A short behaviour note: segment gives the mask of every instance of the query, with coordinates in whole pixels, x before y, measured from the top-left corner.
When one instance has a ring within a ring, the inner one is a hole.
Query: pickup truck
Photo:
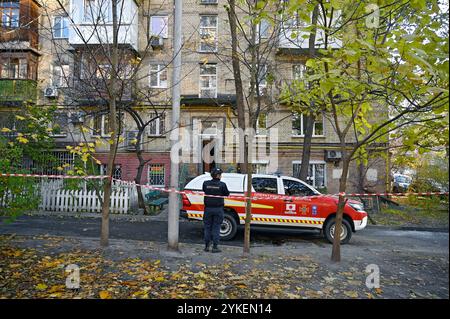
[[[328,241],[332,243],[334,239],[335,227],[335,215],[337,210],[338,196],[320,194],[315,188],[300,180],[293,177],[258,174],[252,174],[252,213],[251,224],[278,227],[297,227],[321,230]],[[245,199],[247,174],[223,173],[221,179],[227,186],[231,194],[225,200],[224,219],[220,231],[221,239],[230,240],[234,238],[238,230],[238,224],[245,224]],[[185,187],[182,196],[182,207],[180,216],[192,220],[202,220],[204,208],[204,198],[202,190],[203,182],[212,178],[208,172],[191,180]],[[343,245],[351,239],[353,232],[364,229],[367,224],[367,215],[361,202],[349,199],[344,208],[344,214],[340,238]]]

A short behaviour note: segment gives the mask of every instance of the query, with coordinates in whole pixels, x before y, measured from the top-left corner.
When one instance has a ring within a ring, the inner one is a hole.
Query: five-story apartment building
[[[27,70],[35,70],[35,77],[27,75],[27,79],[39,80],[37,93],[38,103],[58,105],[60,115],[57,120],[62,132],[54,136],[62,159],[70,161],[66,146],[84,142],[93,142],[109,134],[107,104],[112,39],[111,4],[109,0],[73,0],[65,1],[63,9],[54,1],[47,0],[39,5],[32,0],[25,3],[34,3],[41,14],[38,40],[41,49],[31,47],[27,54],[36,54],[38,69],[33,69],[31,61]],[[121,80],[119,99],[124,111],[118,114],[123,123],[120,133],[123,137],[120,143],[115,166],[115,176],[127,180],[134,180],[139,163],[132,140],[136,137],[137,129],[135,119],[125,110],[132,107],[144,121],[152,120],[146,128],[141,141],[141,157],[146,162],[140,182],[158,186],[168,186],[170,172],[171,90],[173,23],[173,2],[168,0],[141,1],[124,0],[118,2],[120,21],[118,36],[120,46],[119,76]],[[185,153],[191,160],[181,164],[181,183],[216,166],[228,171],[236,171],[238,167],[234,160],[220,161],[236,148],[231,131],[237,125],[235,84],[231,62],[231,42],[228,15],[222,0],[184,0],[183,5],[183,24],[181,125],[190,138]],[[305,74],[308,44],[295,17],[274,23],[261,22],[258,26],[258,42],[267,41],[271,47],[258,67],[258,80],[265,107],[257,121],[257,141],[270,140],[270,128],[276,128],[278,133],[276,170],[270,164],[270,156],[255,159],[254,168],[257,173],[278,173],[295,176],[299,173],[305,128],[305,118],[277,100],[281,83],[300,78]],[[308,182],[320,189],[326,188],[330,192],[336,192],[340,175],[339,145],[332,126],[325,116],[317,116],[314,125]],[[373,159],[368,167],[352,166],[350,189],[355,189],[362,178],[368,190],[384,190],[387,182],[387,162],[381,158]],[[106,163],[107,145],[96,145],[96,156],[102,163]],[[248,87],[250,79],[243,70],[244,87]],[[318,48],[322,45],[323,37],[319,32],[316,43]],[[331,41],[329,45],[336,48],[343,44],[338,41]],[[239,12],[240,17],[245,21],[245,12]],[[100,164],[99,170],[104,172],[105,164]],[[244,47],[245,38],[239,41]]]

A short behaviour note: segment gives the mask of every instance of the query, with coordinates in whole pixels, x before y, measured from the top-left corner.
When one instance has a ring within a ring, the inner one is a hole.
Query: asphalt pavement
[[[365,248],[372,249],[393,249],[448,252],[448,232],[412,231],[398,230],[380,227],[370,227],[355,233],[347,246],[361,249]],[[100,236],[101,218],[93,218],[61,217],[51,216],[23,216],[11,223],[0,222],[0,234],[37,235],[44,235],[95,238]],[[277,229],[261,227],[252,227],[251,240],[253,246],[271,245],[278,246],[286,244],[296,244],[313,245],[321,247],[331,246],[317,230],[297,229]],[[163,220],[140,221],[118,220],[112,219],[110,223],[110,238],[115,239],[126,239],[146,241],[167,242],[167,222]],[[202,243],[202,223],[198,221],[188,221],[181,219],[179,227],[179,236],[180,242],[191,243]],[[242,246],[243,238],[243,231],[242,227],[235,238],[222,244],[232,246]]]
[[[354,283],[360,297],[370,292],[365,286],[366,266],[375,264],[380,268],[383,298],[448,298],[449,241],[448,232],[400,230],[378,227],[370,227],[355,233],[349,243],[341,247],[341,263],[330,263],[331,246],[320,234],[317,230],[284,230],[253,227],[251,235],[251,251],[254,258],[264,258],[264,262],[258,266],[275,273],[279,267],[287,267],[281,260],[308,257],[314,262],[309,266],[318,265],[317,272],[311,279],[314,291],[321,291],[329,281],[339,277],[341,285],[346,282]],[[160,217],[144,221],[133,221],[115,218],[110,220],[110,247],[103,252],[111,257],[121,256],[138,257],[144,259],[151,257],[161,259],[163,264],[175,268],[184,263],[192,265],[200,264],[219,265],[230,259],[239,263],[242,271],[251,270],[254,266],[242,254],[243,233],[242,228],[234,240],[222,243],[223,252],[219,254],[204,253],[202,249],[202,222],[181,220],[179,227],[181,253],[173,254],[167,251],[167,221]],[[16,234],[9,237],[18,239],[24,245],[34,246],[49,250],[82,248],[94,251],[99,249],[101,218],[86,218],[47,216],[23,216],[8,224],[0,219],[0,235]],[[63,244],[68,247],[53,248],[44,244],[46,235],[64,238]],[[156,247],[156,251],[149,253],[152,247]]]

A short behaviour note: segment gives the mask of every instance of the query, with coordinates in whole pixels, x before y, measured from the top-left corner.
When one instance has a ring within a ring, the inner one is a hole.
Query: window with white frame
[[[150,35],[162,38],[168,38],[168,16],[166,15],[161,15],[157,16],[151,16],[150,19]]]
[[[9,58],[4,58],[2,62],[1,67],[1,71],[0,78],[19,79],[27,79],[28,77],[28,63],[27,59]]]
[[[112,174],[112,177],[115,179],[121,180],[122,178],[122,168],[121,164],[115,164],[114,167]],[[100,164],[99,167],[100,175],[106,175],[107,173],[107,164]]]
[[[293,79],[296,80],[304,80],[306,75],[306,65],[301,63],[297,64],[294,64],[292,67],[293,75]]]
[[[303,136],[305,135],[306,127],[306,116],[300,113],[293,113],[292,118],[292,135],[295,136]],[[323,115],[321,114],[317,116],[316,117],[313,128],[313,136],[322,136],[324,135],[324,131],[323,129],[324,125],[323,120]]]
[[[68,65],[55,65],[53,66],[52,79],[52,85],[59,88],[68,87],[70,75],[70,66]]]
[[[321,161],[310,161],[309,165],[308,174],[307,180],[305,182],[317,188],[322,188],[326,186],[326,166],[325,162]],[[301,161],[293,161],[293,177],[299,178],[301,166]]]
[[[202,52],[217,52],[217,40],[218,20],[217,15],[200,15],[200,25],[199,29],[201,41],[200,39],[200,46],[199,50]]]
[[[53,30],[53,34],[54,38],[68,38],[69,36],[69,18],[65,16],[55,16],[54,19]]]
[[[258,67],[258,79],[259,89],[261,90],[267,87],[267,82],[268,68],[267,64],[260,64]]]
[[[9,1],[2,1],[0,2],[0,6],[1,24],[3,28],[17,28],[19,27],[20,5],[20,1],[18,0],[11,0]]]
[[[109,115],[107,114],[98,114],[94,116],[93,123],[93,135],[96,136],[109,136],[110,134],[109,119]]]
[[[164,187],[165,185],[165,165],[163,164],[149,164],[148,169],[148,184],[154,186],[160,187]]]
[[[267,133],[267,113],[265,112],[261,112],[258,117],[256,125],[256,135],[261,136],[265,136]]]
[[[153,114],[151,123],[148,126],[148,135],[151,136],[163,136],[165,133],[165,115],[164,113],[161,113],[157,114]]]
[[[265,20],[267,19],[262,19],[258,25],[256,27],[256,37],[257,41],[260,39],[265,39],[269,38],[269,34],[270,26],[269,21]]]
[[[199,98],[217,98],[217,64],[204,64],[200,66],[200,84],[199,82],[200,91]]]
[[[150,77],[149,75],[150,81],[150,87],[155,88],[167,88],[168,84],[168,77],[167,66],[162,64],[155,64],[150,66]]]
[[[267,174],[268,166],[268,162],[261,162],[257,163],[253,163],[252,165],[253,173],[256,174]]]

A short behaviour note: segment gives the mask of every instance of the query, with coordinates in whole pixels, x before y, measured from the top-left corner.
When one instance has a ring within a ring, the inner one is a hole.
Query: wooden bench
[[[145,194],[146,201],[150,208],[151,209],[153,210],[157,208],[160,209],[162,209],[164,204],[165,204],[168,202],[168,198],[162,197],[160,197],[160,191],[150,191],[149,193]]]

